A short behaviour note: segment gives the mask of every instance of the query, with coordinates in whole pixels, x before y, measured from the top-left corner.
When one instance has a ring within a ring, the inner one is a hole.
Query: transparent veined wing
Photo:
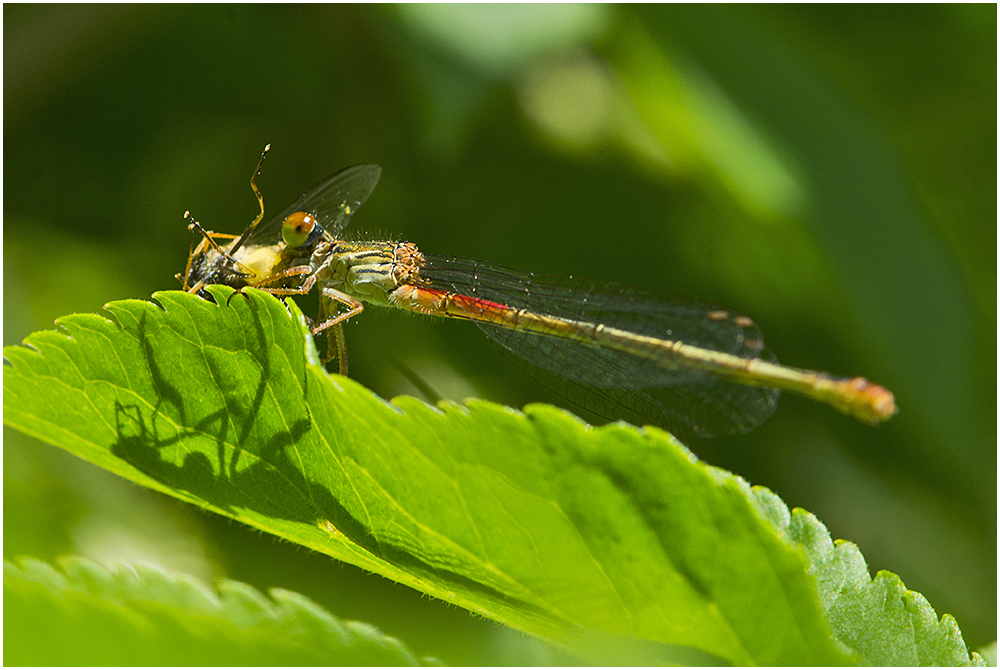
[[[748,317],[693,299],[658,294],[609,283],[521,272],[473,259],[427,255],[419,275],[428,285],[482,302],[477,305],[462,299],[469,307],[469,317],[510,361],[537,381],[573,403],[603,417],[664,426],[681,435],[715,436],[742,433],[757,427],[775,411],[779,389],[748,386],[684,364],[680,358],[659,359],[639,351],[622,351],[600,345],[594,340],[572,334],[566,325],[578,325],[577,335],[607,327],[644,337],[672,340],[745,360],[758,359],[776,362],[755,323]],[[536,313],[566,321],[551,332],[522,326]]]
[[[291,213],[302,211],[313,213],[324,229],[332,235],[337,235],[348,223],[351,217],[373,192],[381,176],[381,168],[374,164],[363,164],[346,168],[325,179],[276,216],[272,217],[252,230],[245,241],[250,245],[262,245],[274,243],[280,240],[282,224]]]

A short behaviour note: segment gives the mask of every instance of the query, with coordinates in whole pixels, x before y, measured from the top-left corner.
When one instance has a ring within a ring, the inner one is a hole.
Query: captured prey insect
[[[715,436],[746,432],[760,425],[774,411],[781,389],[819,400],[866,423],[877,424],[898,412],[892,392],[861,377],[847,378],[779,365],[764,343],[760,331],[751,318],[699,301],[666,297],[614,284],[523,273],[474,259],[423,254],[412,242],[348,242],[338,237],[351,216],[373,191],[381,172],[377,165],[352,166],[328,178],[263,226],[263,200],[256,186],[260,163],[250,182],[262,211],[240,237],[208,232],[192,219],[189,227],[205,237],[191,252],[182,279],[186,291],[199,293],[207,283],[221,283],[235,288],[256,287],[276,295],[306,294],[318,285],[320,292],[320,313],[312,328],[313,335],[329,329],[329,360],[337,357],[342,375],[348,370],[342,323],[362,312],[364,303],[398,308],[416,313],[473,321],[503,353],[543,384],[574,403],[606,418],[651,423],[684,434]],[[217,240],[234,240],[223,247]]]

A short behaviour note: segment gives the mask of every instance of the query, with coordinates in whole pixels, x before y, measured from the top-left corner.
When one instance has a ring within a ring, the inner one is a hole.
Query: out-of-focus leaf
[[[361,622],[342,622],[302,595],[275,588],[268,597],[245,584],[225,579],[213,589],[191,578],[140,565],[110,570],[90,561],[76,558],[62,561],[62,572],[43,562],[27,559],[19,567],[4,561],[4,663],[10,665],[55,666],[105,665],[110,666],[165,665],[185,666],[418,665],[418,660],[404,644]]]

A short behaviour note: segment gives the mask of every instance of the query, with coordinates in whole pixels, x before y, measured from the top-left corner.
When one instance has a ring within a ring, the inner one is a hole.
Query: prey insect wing
[[[205,295],[202,287],[213,282],[239,288],[247,286],[264,286],[272,283],[287,284],[291,279],[308,273],[306,266],[296,264],[309,262],[310,250],[304,243],[307,238],[311,246],[329,231],[336,234],[346,226],[353,214],[373,192],[381,173],[378,165],[358,165],[341,170],[316,186],[279,214],[261,224],[264,212],[263,200],[255,184],[267,147],[264,152],[251,180],[251,186],[260,204],[261,212],[240,237],[208,232],[192,219],[189,227],[203,236],[202,242],[191,250],[185,274],[179,277],[187,290]],[[315,229],[314,234],[295,243],[284,239],[286,220],[299,212],[299,220],[306,218]],[[216,239],[233,239],[232,243],[222,246]]]
[[[327,178],[280,213],[257,227],[247,240],[247,244],[254,245],[276,244],[282,241],[282,225],[287,217],[296,212],[308,212],[313,214],[329,235],[338,235],[347,225],[351,217],[373,192],[381,175],[381,167],[373,164],[363,164],[346,168]]]

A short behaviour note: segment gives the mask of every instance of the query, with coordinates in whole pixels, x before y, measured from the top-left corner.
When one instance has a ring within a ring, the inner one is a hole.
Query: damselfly
[[[764,343],[759,329],[750,317],[698,301],[666,297],[614,284],[522,273],[478,260],[423,254],[412,242],[351,242],[338,238],[350,217],[372,192],[382,171],[375,165],[352,166],[330,177],[263,226],[263,199],[256,187],[260,163],[250,182],[262,211],[240,237],[208,232],[192,219],[189,227],[205,237],[190,253],[185,273],[179,276],[186,290],[199,293],[206,284],[219,283],[237,288],[256,287],[277,295],[305,294],[319,286],[321,313],[311,329],[314,335],[329,329],[329,360],[337,357],[341,374],[348,372],[342,323],[361,312],[365,304],[393,307],[417,313],[473,321],[499,349],[535,378],[570,401],[607,418],[653,423],[681,433],[710,436],[747,432],[761,424],[774,411],[780,390],[788,390],[828,404],[871,425],[891,418],[897,410],[892,393],[862,377],[846,378],[779,365]],[[217,240],[233,240],[223,247]]]

